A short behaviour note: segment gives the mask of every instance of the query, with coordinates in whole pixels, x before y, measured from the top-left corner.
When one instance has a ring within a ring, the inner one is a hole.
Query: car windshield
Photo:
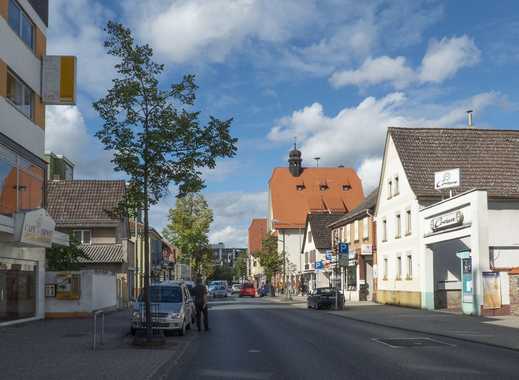
[[[150,301],[153,303],[178,303],[182,302],[182,289],[178,286],[152,286],[150,289]],[[144,298],[144,294],[142,292],[138,300],[143,303]]]

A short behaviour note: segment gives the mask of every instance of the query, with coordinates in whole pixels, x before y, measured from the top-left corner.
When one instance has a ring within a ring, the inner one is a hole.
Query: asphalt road
[[[169,379],[470,379],[519,379],[519,352],[449,339],[410,333],[391,328],[380,327],[331,315],[321,311],[303,309],[256,299],[232,299],[212,303],[209,313],[211,332],[189,332],[192,336],[186,349],[169,375]],[[403,340],[380,342],[386,338]],[[399,343],[412,346],[408,347],[396,347]]]

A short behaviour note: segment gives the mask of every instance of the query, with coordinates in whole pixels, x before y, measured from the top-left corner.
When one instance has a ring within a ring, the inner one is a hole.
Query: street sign
[[[332,260],[332,254],[333,254],[331,250],[326,250],[325,255],[326,260]]]
[[[343,242],[339,243],[339,253],[344,254],[348,254],[349,252],[349,245],[346,243],[341,243]]]
[[[349,255],[344,253],[339,253],[339,266],[344,266],[342,267],[348,266],[349,262]]]
[[[315,268],[316,270],[320,270],[324,269],[324,264],[322,260],[318,261],[316,261],[315,264]]]

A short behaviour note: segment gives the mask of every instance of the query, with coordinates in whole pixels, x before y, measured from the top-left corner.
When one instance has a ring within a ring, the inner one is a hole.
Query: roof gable
[[[463,129],[429,128],[389,128],[388,132],[393,140],[411,187],[417,197],[438,197],[439,193],[434,188],[434,172],[456,168],[460,168],[461,180],[461,186],[454,190],[461,193],[474,188],[485,189],[490,197],[501,198],[519,198],[519,131],[511,130],[496,130],[467,128]]]
[[[331,249],[331,230],[328,226],[332,223],[343,217],[345,215],[342,213],[338,214],[320,213],[309,213],[307,219],[308,223],[306,230],[308,230],[308,226],[309,224],[310,228],[315,247],[320,250],[327,249]],[[306,237],[306,231],[305,234]]]
[[[377,203],[378,195],[378,187],[368,195],[358,206],[348,213],[337,220],[333,222],[329,225],[330,228],[334,228],[345,224],[350,221],[355,220],[360,217],[365,215],[368,212],[373,213]]]

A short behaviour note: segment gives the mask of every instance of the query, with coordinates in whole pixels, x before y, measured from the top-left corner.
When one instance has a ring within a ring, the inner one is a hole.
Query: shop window
[[[30,119],[33,120],[33,101],[34,95],[32,90],[28,86],[24,84],[22,80],[18,78],[15,74],[8,70],[7,75],[7,98],[13,106]]]
[[[397,238],[397,239],[401,237],[401,215],[399,214],[397,214],[395,220],[395,238]]]
[[[13,30],[25,43],[31,50],[34,50],[34,26],[32,22],[26,13],[22,9],[20,5],[14,0],[9,0],[8,15],[8,22],[10,26]]]
[[[386,257],[383,262],[383,280],[387,280],[388,278],[388,258]]]
[[[407,274],[406,278],[407,280],[411,280],[413,275],[412,260],[412,255],[410,254],[408,255],[407,256]]]
[[[356,267],[357,266],[354,265],[346,267],[346,281],[347,289],[350,290],[356,290],[357,283],[356,272]]]
[[[36,282],[37,264],[34,262],[19,260],[0,258],[0,322],[20,319],[34,317],[36,312]]]
[[[397,258],[397,264],[396,273],[397,271],[396,279],[399,280],[401,279],[402,275],[402,258],[403,257],[399,256]]]
[[[411,210],[406,210],[406,235],[411,235],[412,231],[411,220]]]
[[[387,241],[387,221],[388,220],[384,219],[382,221],[382,241],[385,242]]]
[[[89,230],[74,230],[73,233],[73,237],[76,242],[82,244],[90,244],[91,242],[91,231]]]

